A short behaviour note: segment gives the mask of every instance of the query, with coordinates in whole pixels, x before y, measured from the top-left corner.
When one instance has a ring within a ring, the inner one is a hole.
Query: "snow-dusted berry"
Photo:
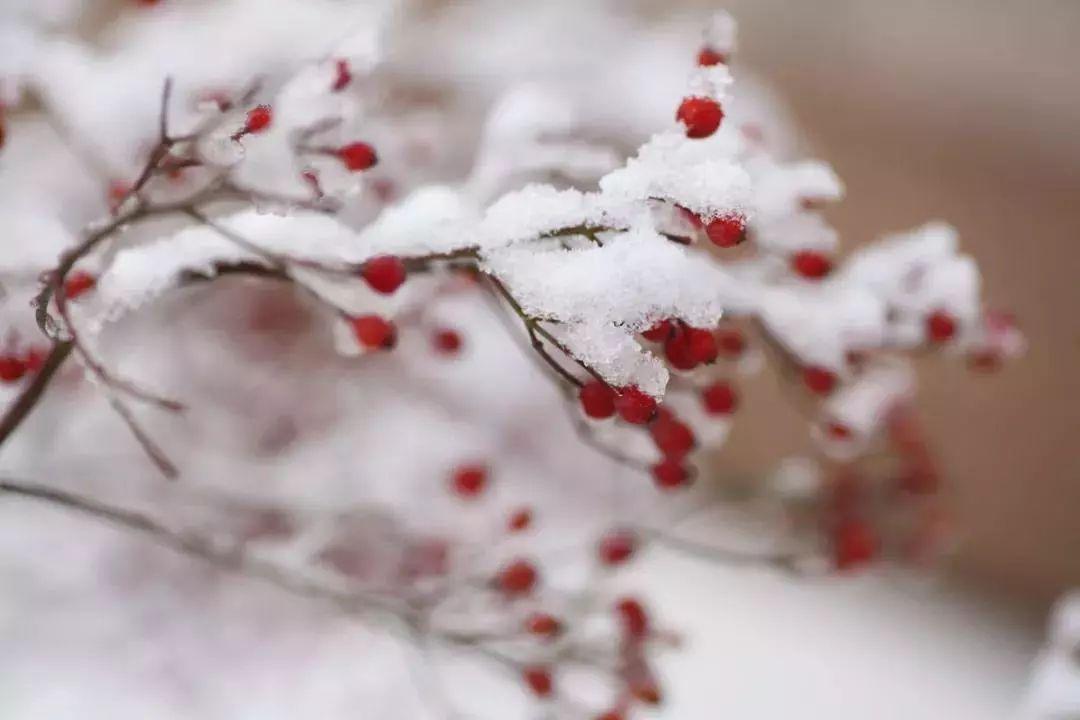
[[[96,278],[91,274],[85,271],[76,271],[71,273],[66,277],[64,285],[64,294],[67,299],[73,300],[84,294],[92,289],[96,286]]]
[[[339,92],[345,89],[351,82],[353,78],[348,60],[338,58],[335,62],[335,77],[331,87],[332,92]]]
[[[615,409],[621,419],[628,423],[641,425],[646,424],[653,418],[657,409],[657,404],[655,399],[634,385],[620,389],[617,393],[614,401]]]
[[[346,168],[354,172],[361,172],[375,166],[379,161],[375,150],[370,144],[362,142],[354,142],[336,149],[336,155]]]
[[[392,294],[403,284],[406,278],[406,266],[400,258],[392,255],[383,255],[372,258],[364,263],[360,271],[361,276],[370,287],[377,292],[384,294]]]
[[[832,271],[832,262],[830,258],[821,252],[810,250],[802,250],[795,253],[791,258],[791,267],[795,273],[807,279],[816,280],[823,278]]]
[[[695,448],[696,441],[695,436],[691,428],[669,413],[659,413],[656,419],[649,427],[650,434],[657,448],[665,457],[675,459],[682,458]]]
[[[706,234],[711,242],[720,248],[729,248],[740,244],[746,240],[746,218],[737,214],[730,214],[721,216],[709,222],[705,228]]]
[[[723,64],[727,64],[728,60],[727,56],[723,53],[719,52],[708,46],[701,48],[698,54],[697,63],[700,67],[710,67]]]
[[[526,619],[524,625],[526,631],[535,636],[547,639],[551,639],[558,636],[562,632],[563,628],[562,622],[557,618],[550,614],[542,612],[536,612],[529,615]]]
[[[691,327],[686,329],[686,333],[691,355],[698,364],[711,364],[717,360],[719,353],[719,348],[715,337],[709,330]]]
[[[539,579],[538,571],[533,563],[524,559],[518,559],[510,562],[499,571],[496,580],[497,587],[508,597],[518,597],[530,594],[535,587]]]
[[[685,126],[687,138],[696,139],[706,138],[714,134],[719,127],[724,116],[721,106],[713,99],[705,97],[687,97],[681,102],[675,118]]]
[[[251,109],[247,114],[244,127],[242,131],[243,134],[256,134],[265,130],[271,125],[273,118],[273,113],[271,107],[267,105],[260,105]]]
[[[465,464],[454,469],[451,478],[452,490],[459,496],[465,498],[474,498],[480,495],[486,487],[488,482],[488,468],[481,464]]]
[[[550,696],[553,690],[553,681],[551,672],[547,667],[541,666],[531,666],[524,669],[522,672],[523,677],[530,690],[538,697],[543,698]]]
[[[949,341],[955,336],[957,329],[957,323],[953,315],[943,310],[936,310],[928,315],[925,322],[927,336],[932,342],[939,343],[944,343]]]
[[[10,353],[5,353],[0,356],[0,381],[7,383],[11,383],[19,381],[25,376],[28,371],[27,363],[23,357]]]
[[[397,335],[395,326],[389,321],[377,315],[362,315],[350,319],[354,335],[361,346],[370,349],[391,349],[396,345]]]
[[[669,320],[661,320],[656,323],[650,328],[642,333],[643,337],[650,342],[665,342],[671,335],[675,325]]]
[[[591,380],[584,383],[579,392],[579,398],[584,414],[592,419],[605,419],[614,415],[616,408],[616,392],[608,385],[598,380]]]
[[[836,374],[829,369],[818,366],[808,366],[802,369],[802,379],[804,384],[809,390],[815,394],[823,396],[830,395],[835,388],[838,380]]]
[[[651,467],[651,473],[657,487],[662,490],[671,490],[689,486],[692,477],[690,471],[683,463],[681,458],[673,457],[667,457]]]
[[[638,640],[643,639],[649,632],[649,621],[648,616],[641,602],[635,598],[629,597],[622,597],[615,603],[615,610],[624,633],[627,637]]]
[[[636,550],[636,537],[628,531],[619,530],[610,532],[601,538],[598,547],[598,556],[602,563],[609,566],[621,565],[630,559]]]
[[[701,401],[707,413],[711,415],[731,415],[738,408],[738,396],[729,381],[719,380],[704,388],[701,393]]]

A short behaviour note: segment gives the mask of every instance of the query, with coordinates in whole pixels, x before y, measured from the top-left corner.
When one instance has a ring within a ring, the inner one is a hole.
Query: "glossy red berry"
[[[691,327],[686,329],[687,338],[691,355],[698,364],[711,364],[717,360],[719,353],[719,349],[715,336],[709,331],[704,329]]]
[[[664,342],[670,337],[673,331],[673,323],[669,320],[661,320],[655,324],[649,329],[642,333],[643,337],[650,342]]]
[[[675,459],[683,458],[694,449],[696,442],[695,435],[690,427],[670,414],[659,415],[649,427],[650,434],[657,448],[665,457]]]
[[[925,323],[927,337],[933,342],[938,343],[944,343],[952,339],[955,335],[957,331],[957,323],[954,317],[949,313],[943,310],[936,310],[927,316]]]
[[[0,356],[0,381],[7,383],[17,382],[24,377],[28,370],[27,364],[24,358],[18,356],[13,354],[4,354]]]
[[[378,158],[374,148],[369,144],[362,142],[356,142],[337,148],[336,155],[350,171],[357,172],[369,169],[378,163]]]
[[[382,294],[392,294],[403,284],[406,278],[406,266],[400,258],[392,255],[384,255],[371,258],[363,264],[360,275],[373,290]]]
[[[719,217],[709,222],[706,226],[706,234],[712,243],[722,248],[731,248],[744,242],[746,238],[746,220],[742,215],[732,214]]]
[[[561,634],[563,627],[561,622],[555,617],[547,613],[537,612],[528,616],[524,624],[525,630],[530,634],[547,639],[551,639]]]
[[[488,468],[480,464],[466,464],[455,468],[451,477],[453,491],[459,496],[465,498],[474,498],[481,494],[488,484]]]
[[[746,346],[746,340],[741,331],[736,328],[721,328],[716,334],[719,351],[723,355],[730,358],[735,358],[740,356],[745,352]]]
[[[791,258],[791,267],[794,272],[807,279],[818,280],[828,275],[832,269],[832,261],[825,254],[811,250],[802,250],[795,253]]]
[[[728,59],[726,55],[715,50],[707,46],[700,50],[697,60],[699,66],[704,67],[709,67],[727,63]]]
[[[65,280],[64,287],[64,294],[67,299],[73,300],[84,294],[92,289],[96,286],[96,278],[88,272],[82,271],[76,271],[69,274]]]
[[[532,666],[524,669],[522,673],[524,679],[529,688],[537,697],[544,698],[550,696],[553,690],[553,681],[551,673],[546,667],[540,666]]]
[[[579,389],[579,398],[584,414],[592,419],[606,419],[615,414],[616,392],[608,385],[598,380],[589,380]]]
[[[533,591],[539,579],[537,570],[531,562],[523,559],[517,559],[507,564],[499,571],[496,582],[500,590],[507,596],[512,598],[527,595]]]
[[[397,334],[395,326],[389,321],[377,315],[363,315],[355,317],[350,320],[355,337],[361,346],[370,349],[392,349],[396,344]]]
[[[333,92],[339,92],[346,88],[352,81],[352,75],[348,61],[344,59],[337,59],[335,62],[335,77],[331,87]]]
[[[711,136],[718,129],[724,116],[722,108],[715,100],[705,97],[687,97],[681,102],[675,118],[685,126],[687,138],[699,139]]]
[[[657,404],[655,399],[635,386],[629,386],[618,391],[614,401],[615,409],[621,419],[630,424],[647,424],[655,414],[657,409]]]
[[[813,393],[821,396],[825,396],[831,394],[835,388],[838,380],[836,374],[825,368],[817,366],[807,366],[802,371],[802,377],[804,385]]]
[[[435,331],[432,336],[432,342],[433,346],[438,353],[445,355],[455,355],[459,353],[462,347],[463,343],[461,335],[455,330],[446,328],[442,328]]]
[[[872,528],[865,522],[852,518],[841,523],[834,528],[832,536],[833,554],[833,559],[835,566],[838,570],[848,570],[865,564],[875,559],[878,553],[879,547],[878,539]]]
[[[687,371],[694,369],[699,363],[692,346],[690,334],[683,328],[679,327],[673,332],[664,345],[664,355],[671,367],[678,370]]]
[[[707,413],[711,415],[731,415],[738,408],[738,396],[728,381],[720,380],[704,388],[701,393],[701,401]]]
[[[510,532],[521,532],[527,529],[532,525],[533,517],[533,513],[531,509],[526,507],[517,509],[511,513],[507,521],[507,527]]]
[[[623,597],[616,602],[615,609],[624,633],[627,637],[640,640],[648,634],[649,628],[649,621],[648,616],[643,606],[637,599],[629,597]]]
[[[601,539],[598,548],[598,554],[602,563],[609,566],[615,566],[623,564],[632,557],[636,549],[636,538],[629,531],[611,531]]]
[[[247,115],[243,133],[248,134],[252,134],[259,133],[267,129],[271,125],[273,117],[272,109],[266,105],[259,105],[249,111]]]
[[[692,478],[691,474],[680,458],[667,457],[660,462],[652,466],[651,471],[656,486],[662,490],[673,490],[688,486]]]

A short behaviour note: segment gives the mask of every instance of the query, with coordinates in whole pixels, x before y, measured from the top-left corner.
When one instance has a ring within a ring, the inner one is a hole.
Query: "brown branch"
[[[42,366],[30,382],[23,389],[16,400],[9,407],[0,420],[0,446],[18,428],[39,402],[53,377],[59,370],[74,348],[71,342],[59,341],[54,343]]]

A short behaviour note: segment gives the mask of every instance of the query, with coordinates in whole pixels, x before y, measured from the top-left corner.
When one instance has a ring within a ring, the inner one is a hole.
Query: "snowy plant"
[[[949,226],[936,222],[856,249],[845,258],[821,208],[842,198],[843,185],[826,163],[789,158],[768,104],[732,95],[735,25],[724,13],[711,22],[672,120],[627,157],[584,125],[570,96],[531,81],[506,88],[481,124],[447,97],[424,101],[390,48],[403,32],[392,5],[281,2],[281,24],[244,26],[264,6],[254,1],[162,3],[127,10],[95,47],[77,39],[78,2],[13,8],[0,73],[6,105],[0,167],[6,336],[0,368],[8,402],[0,426],[6,473],[0,492],[76,510],[233,574],[240,611],[267,590],[242,584],[252,577],[415,644],[436,676],[460,670],[444,653],[475,659],[486,673],[504,671],[553,714],[617,720],[663,700],[653,658],[675,642],[667,623],[611,579],[650,542],[663,542],[713,560],[807,574],[849,570],[883,557],[918,561],[941,553],[947,537],[932,497],[939,481],[914,411],[911,354],[939,350],[987,371],[1023,349],[1023,340],[1009,316],[984,309],[976,267]],[[773,367],[807,413],[821,457],[787,459],[753,491],[782,510],[773,527],[737,547],[713,547],[678,533],[678,522],[707,506],[703,480],[722,472],[708,460],[739,414],[738,378]],[[23,522],[5,502],[4,538],[15,544],[19,533],[78,532],[72,521]],[[444,680],[422,684],[443,711],[463,702]],[[135,556],[139,544],[126,535],[103,543],[102,556]],[[243,33],[234,55],[212,54],[217,31]],[[151,577],[195,572],[142,559],[139,572]]]

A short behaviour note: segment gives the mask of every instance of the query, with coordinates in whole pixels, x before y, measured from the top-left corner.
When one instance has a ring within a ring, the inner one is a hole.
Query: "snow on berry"
[[[396,291],[404,282],[406,278],[406,268],[404,263],[400,258],[390,255],[381,255],[373,258],[364,263],[361,269],[361,276],[370,287],[377,292],[384,294],[390,294]]]

